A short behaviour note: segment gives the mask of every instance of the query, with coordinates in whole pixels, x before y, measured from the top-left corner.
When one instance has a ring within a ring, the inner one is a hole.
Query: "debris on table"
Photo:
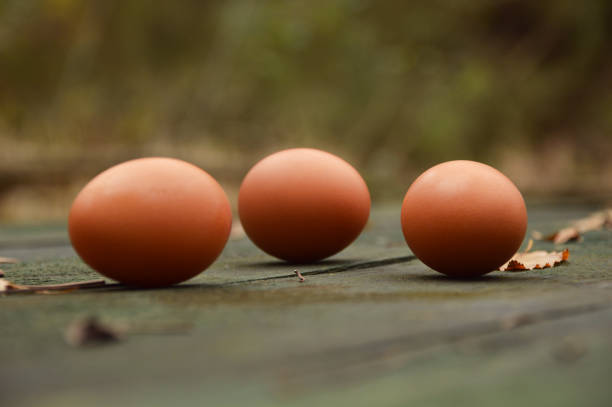
[[[77,347],[93,345],[102,345],[117,342],[123,339],[128,335],[181,335],[190,334],[193,330],[194,325],[190,322],[163,322],[155,321],[154,323],[132,322],[100,323],[98,316],[89,316],[85,318],[80,318],[72,322],[67,328],[64,335],[66,342],[70,345]]]
[[[68,292],[80,289],[101,287],[106,285],[105,280],[101,279],[77,282],[64,283],[60,284],[40,285],[19,285],[0,277],[0,293],[8,294],[13,293],[41,293],[43,294],[53,292],[55,293],[60,292]]]
[[[541,250],[530,252],[533,244],[533,240],[530,240],[525,251],[516,254],[507,262],[498,269],[501,271],[524,271],[536,269],[541,269],[554,267],[568,260],[570,254],[567,248],[560,252],[555,251],[549,252]]]
[[[77,347],[108,344],[114,343],[120,341],[120,336],[118,330],[110,326],[103,324],[94,315],[83,319],[79,319],[71,323],[66,330],[64,337],[67,343],[72,346]]]
[[[294,272],[298,278],[300,283],[304,282],[305,280],[304,276],[300,273],[300,271],[296,269],[295,271],[294,269]]]
[[[572,241],[578,241],[582,239],[582,235],[587,232],[612,227],[612,209],[607,209],[602,211],[596,212],[584,218],[572,222],[570,226],[561,229],[552,234],[544,236],[542,233],[535,231],[532,235],[534,239],[551,241],[556,244],[560,244]]]

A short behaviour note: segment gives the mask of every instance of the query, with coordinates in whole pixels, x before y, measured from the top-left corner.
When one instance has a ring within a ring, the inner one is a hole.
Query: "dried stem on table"
[[[8,294],[15,293],[44,293],[62,291],[70,291],[78,289],[93,288],[105,286],[106,284],[105,280],[101,279],[77,282],[45,285],[21,285],[13,283],[5,279],[0,279],[0,293],[4,293]]]

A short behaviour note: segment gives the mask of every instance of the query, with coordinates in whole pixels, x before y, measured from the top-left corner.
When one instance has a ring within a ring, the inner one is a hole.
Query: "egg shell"
[[[478,276],[497,269],[516,253],[524,238],[527,225],[527,213],[523,197],[515,185],[503,174],[490,166],[472,161],[459,160],[439,164],[426,171],[415,180],[406,193],[401,210],[401,223],[406,242],[417,257],[431,268],[449,276],[462,277]]]
[[[95,270],[106,276],[131,286],[148,287],[166,286],[189,279],[207,268],[219,255],[227,242],[231,227],[231,209],[225,193],[221,187],[211,176],[201,169],[184,161],[167,158],[143,158],[122,163],[107,170],[97,176],[83,188],[74,201],[69,216],[69,233],[72,244],[79,256]]]
[[[334,155],[320,150],[305,148],[297,148],[278,152],[263,159],[250,170],[243,181],[239,193],[239,215],[246,234],[259,248],[271,255],[293,263],[309,263],[323,259],[339,252],[356,239],[366,225],[370,211],[370,196],[366,183],[360,175],[349,163]]]

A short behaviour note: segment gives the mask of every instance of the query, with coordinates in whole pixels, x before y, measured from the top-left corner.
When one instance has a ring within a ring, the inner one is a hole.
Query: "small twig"
[[[294,272],[299,279],[299,281],[300,283],[305,281],[305,280],[304,276],[300,273],[300,271],[296,269],[295,271],[294,269]]]
[[[38,290],[60,290],[72,288],[88,288],[104,286],[106,283],[104,279],[97,279],[93,280],[78,282],[74,282],[57,284],[45,285],[30,285],[24,286],[29,289]]]
[[[56,291],[67,291],[75,289],[92,288],[104,286],[107,283],[102,278],[97,280],[93,280],[78,282],[44,285],[18,285],[6,280],[0,281],[0,292],[7,293],[41,292]]]
[[[401,263],[415,261],[416,257],[412,255],[408,256],[404,256],[370,261],[347,262],[347,263],[332,267],[326,267],[321,269],[317,269],[303,272],[303,276],[319,275],[328,274],[333,274],[343,272],[348,272]],[[219,287],[223,287],[273,280],[290,278],[294,278],[297,274],[293,273],[288,273],[288,274],[269,276],[227,282],[216,285]]]
[[[10,264],[19,263],[19,260],[15,258],[4,257],[0,257],[0,264]]]

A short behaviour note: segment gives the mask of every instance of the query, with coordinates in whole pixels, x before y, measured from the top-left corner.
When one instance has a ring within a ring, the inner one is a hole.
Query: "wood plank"
[[[570,263],[556,268],[522,273],[494,273],[477,280],[452,280],[432,272],[410,256],[398,229],[396,209],[376,211],[368,230],[353,246],[326,263],[299,267],[306,279],[302,282],[292,274],[294,266],[275,261],[256,250],[248,240],[233,241],[212,268],[191,281],[171,289],[137,290],[114,287],[54,296],[36,295],[0,297],[0,358],[0,399],[15,405],[64,405],[68,404],[103,405],[125,402],[153,405],[208,403],[214,405],[403,405],[407,403],[442,405],[486,404],[603,405],[609,398],[609,367],[612,360],[612,263],[609,255],[611,231],[598,231],[587,235],[583,243],[570,245]],[[19,283],[42,284],[93,278],[97,275],[72,256],[4,266],[7,276]],[[76,317],[96,314],[108,325],[133,327],[116,345],[81,349],[67,346],[61,333]],[[530,212],[530,228],[552,228],[584,210],[556,208]],[[163,333],[163,326],[189,326],[186,331]],[[160,327],[140,334],[137,326]],[[539,248],[555,247],[540,241]]]

